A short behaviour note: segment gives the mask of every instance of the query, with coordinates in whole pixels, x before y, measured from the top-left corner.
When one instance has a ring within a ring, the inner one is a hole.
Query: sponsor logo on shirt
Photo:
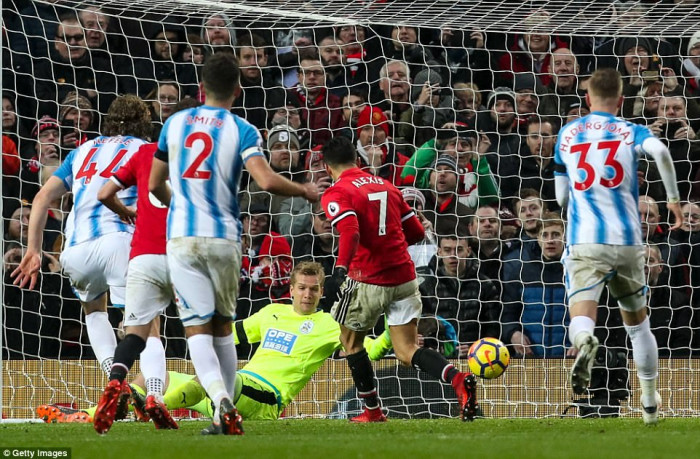
[[[262,344],[262,348],[278,351],[284,354],[290,355],[298,335],[291,333],[271,328],[266,331]]]

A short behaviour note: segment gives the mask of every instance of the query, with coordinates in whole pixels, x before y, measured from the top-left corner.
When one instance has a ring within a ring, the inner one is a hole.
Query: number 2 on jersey
[[[597,143],[596,150],[607,150],[604,165],[613,169],[613,176],[610,178],[599,177],[599,183],[606,188],[616,188],[621,184],[624,178],[624,170],[620,162],[614,159],[620,145],[621,141],[601,141]],[[596,179],[596,172],[592,165],[586,161],[589,152],[591,148],[592,142],[573,145],[570,150],[571,154],[580,153],[578,160],[577,169],[585,171],[585,176],[584,180],[574,182],[574,188],[579,191],[586,191],[593,185]]]
[[[212,152],[213,148],[213,140],[210,134],[205,132],[194,132],[187,136],[184,143],[184,147],[192,149],[195,142],[199,140],[203,142],[203,146],[201,151],[192,162],[182,175],[183,178],[194,179],[209,179],[211,176],[211,171],[201,170],[199,168]]]
[[[366,196],[368,196],[369,201],[379,201],[380,205],[379,211],[378,234],[380,236],[386,235],[386,227],[387,195],[387,191],[383,191],[381,192],[370,193]]]

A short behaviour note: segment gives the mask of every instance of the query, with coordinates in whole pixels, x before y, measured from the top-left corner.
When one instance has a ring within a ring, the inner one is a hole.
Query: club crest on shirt
[[[311,320],[305,320],[301,325],[298,331],[302,334],[309,334],[312,330],[314,326],[314,322]]]
[[[328,212],[331,217],[333,217],[337,215],[340,209],[340,207],[338,203],[334,202],[330,202],[327,207],[328,208]]]

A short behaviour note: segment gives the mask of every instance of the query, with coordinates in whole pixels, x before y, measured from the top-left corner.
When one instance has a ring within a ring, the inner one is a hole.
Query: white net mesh
[[[650,249],[651,321],[661,352],[660,387],[668,415],[696,415],[700,409],[695,354],[700,345],[700,207],[692,203],[700,199],[700,106],[700,34],[698,2],[466,1],[132,1],[41,2],[17,0],[3,3],[3,141],[4,293],[2,317],[3,415],[30,418],[34,406],[47,402],[93,404],[104,381],[90,349],[80,306],[58,261],[70,196],[53,205],[44,236],[45,259],[41,283],[34,291],[17,289],[9,276],[25,246],[29,205],[45,180],[76,145],[100,134],[108,106],[119,94],[136,93],[152,107],[154,140],[178,101],[201,99],[199,84],[202,62],[214,52],[235,52],[243,71],[243,91],[232,109],[265,133],[272,167],[291,179],[329,185],[316,148],[332,136],[348,136],[358,146],[363,168],[403,186],[414,186],[404,196],[420,203],[444,253],[470,245],[470,260],[436,259],[436,237],[410,249],[423,280],[424,313],[445,319],[422,329],[449,358],[458,357],[478,337],[497,336],[515,353],[504,378],[484,383],[481,405],[486,416],[553,416],[580,402],[579,413],[634,413],[639,402],[631,351],[613,300],[604,298],[596,332],[603,343],[589,395],[575,399],[566,384],[567,316],[558,247],[543,253],[537,238],[545,210],[556,211],[551,154],[559,127],[587,112],[584,97],[587,79],[595,68],[618,67],[625,81],[622,117],[646,125],[671,148],[687,220],[682,230],[667,233],[664,190],[655,165],[640,163],[639,191],[649,197],[640,205],[646,241],[660,250]],[[251,247],[258,252],[246,262],[238,313],[243,318],[288,295],[286,257],[317,260],[332,272],[335,243],[318,211],[300,200],[271,196],[246,179],[241,183],[243,209],[276,231],[286,238],[288,246]],[[452,390],[387,359],[376,366],[380,393],[393,416],[450,416]],[[360,408],[344,361],[331,361],[288,410],[288,416],[347,416]],[[186,344],[173,307],[163,327],[171,367],[185,370]],[[457,154],[459,172],[455,183],[435,179],[433,159],[450,148]],[[298,153],[275,147],[281,125],[293,127]],[[270,271],[255,267],[266,249],[277,262]],[[334,288],[331,282],[321,307],[329,311]],[[110,319],[117,328],[121,312],[110,307]]]

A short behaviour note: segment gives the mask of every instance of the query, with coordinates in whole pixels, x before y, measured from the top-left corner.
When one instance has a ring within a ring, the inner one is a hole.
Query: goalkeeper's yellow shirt
[[[261,343],[252,358],[241,371],[279,392],[282,406],[287,406],[304,387],[316,371],[333,352],[341,347],[339,326],[330,314],[320,311],[307,315],[297,314],[291,305],[273,303],[263,308],[259,312],[241,321],[249,343]],[[234,338],[236,345],[240,341],[234,324]]]

